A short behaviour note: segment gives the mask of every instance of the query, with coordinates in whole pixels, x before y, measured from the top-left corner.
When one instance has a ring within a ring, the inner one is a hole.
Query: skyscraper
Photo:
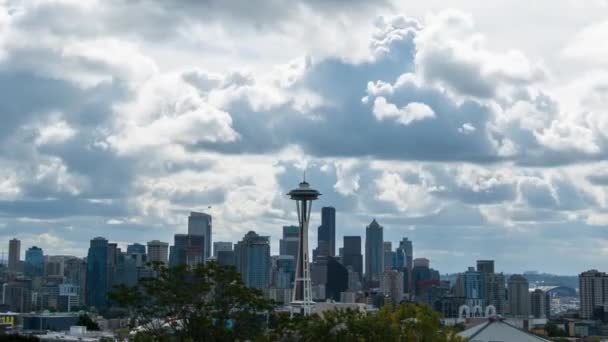
[[[484,299],[486,305],[493,305],[496,309],[496,313],[500,315],[505,315],[506,299],[505,278],[502,273],[483,273],[484,283],[484,292],[485,290]]]
[[[269,237],[265,236],[260,236],[253,231],[249,231],[235,246],[234,252],[237,271],[239,271],[246,286],[254,288],[263,289],[268,287],[270,279],[270,270],[271,266]]]
[[[188,235],[188,241],[187,246],[185,250],[185,265],[193,266],[204,263],[206,259],[205,254],[206,243],[205,236],[201,235]]]
[[[476,271],[474,267],[469,267],[469,269],[462,275],[464,283],[463,286],[463,295],[470,303],[479,300],[483,300],[484,290],[484,274],[478,271]]]
[[[12,272],[16,272],[18,270],[20,258],[20,247],[21,243],[19,239],[14,238],[9,241],[9,251],[8,270]]]
[[[422,298],[426,291],[431,288],[439,286],[440,282],[439,272],[431,268],[430,267],[430,260],[425,258],[417,258],[413,260],[412,281],[413,287],[411,292],[418,298]]]
[[[608,302],[608,276],[606,273],[595,270],[590,270],[579,274],[580,314],[581,318],[588,319],[593,319],[595,309],[602,306]]]
[[[26,250],[25,257],[24,271],[24,275],[30,278],[38,277],[42,277],[44,273],[44,257],[42,249],[36,246],[33,246]]]
[[[483,273],[494,273],[494,260],[477,260],[477,271]]]
[[[188,235],[192,235],[203,236],[205,241],[204,248],[204,262],[211,256],[212,238],[212,219],[211,215],[199,212],[191,212],[188,221]]]
[[[108,267],[110,263],[108,257],[109,245],[107,240],[102,237],[97,237],[90,241],[90,247],[88,252],[87,261],[86,288],[86,303],[88,306],[92,306],[100,310],[107,308],[107,294],[110,283],[108,277]]]
[[[147,257],[149,262],[159,262],[167,265],[168,259],[168,254],[169,244],[165,242],[162,242],[158,240],[152,240],[147,243],[147,249],[148,253]]]
[[[321,218],[322,224],[318,228],[318,244],[316,252],[316,256],[335,256],[335,208],[331,207],[323,207],[321,211]]]
[[[171,266],[184,265],[188,265],[193,266],[199,263],[203,263],[205,258],[205,253],[204,251],[207,244],[204,235],[176,234],[174,236],[174,244],[171,248],[170,259],[169,261]]]
[[[343,236],[343,245],[341,258],[343,263],[345,267],[351,267],[353,271],[357,273],[360,278],[363,274],[363,264],[362,245],[360,236]]]
[[[530,310],[531,315],[535,318],[549,318],[550,314],[550,296],[544,291],[540,289],[536,289],[530,293]]]
[[[389,241],[385,241],[383,244],[383,271],[391,270],[393,267],[393,259],[394,254],[392,250],[392,243]]]
[[[282,234],[282,238],[279,243],[280,245],[280,255],[290,255],[294,257],[294,261],[297,257],[298,252],[299,234],[299,226],[283,226]]]
[[[128,255],[135,254],[146,254],[146,246],[138,243],[134,243],[127,246],[127,251],[126,251]]]
[[[521,275],[516,274],[509,277],[508,282],[508,294],[509,312],[511,316],[515,317],[528,318],[530,315],[530,303],[529,284],[527,279]]]
[[[275,286],[276,288],[291,289],[293,285],[293,283],[295,276],[295,260],[293,256],[289,255],[279,255],[276,259],[276,273]]]
[[[86,305],[86,283],[87,263],[83,259],[77,258],[73,258],[66,261],[64,272],[65,276],[65,283],[78,287],[78,301],[77,305],[82,306]]]
[[[404,284],[404,288],[405,292],[411,292],[412,287],[411,280],[411,273],[413,266],[413,246],[412,241],[407,238],[403,238],[400,242],[395,252],[395,267],[398,269],[404,269],[404,276],[407,280]]]
[[[348,290],[348,272],[346,268],[340,263],[336,257],[328,256],[327,259],[327,282],[325,287],[326,293],[326,298],[332,299],[336,301],[340,301],[340,297],[341,293]]]
[[[402,271],[396,270],[385,270],[383,273],[381,283],[381,290],[384,295],[390,297],[393,304],[395,305],[401,302],[404,296],[404,276]]]
[[[226,242],[218,241],[213,243],[213,256],[217,258],[218,252],[221,251],[232,251],[233,249],[232,242]]]
[[[381,274],[383,270],[383,227],[379,225],[375,219],[366,227],[365,257],[365,270],[367,282],[374,281],[379,282]]]

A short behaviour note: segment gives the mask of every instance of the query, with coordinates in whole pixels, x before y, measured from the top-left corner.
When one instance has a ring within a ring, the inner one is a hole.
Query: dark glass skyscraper
[[[95,237],[90,243],[87,259],[86,290],[86,303],[88,306],[92,306],[100,310],[107,308],[107,297],[109,281],[108,280],[108,264],[109,266],[108,253],[109,249],[107,240],[102,237]]]
[[[477,271],[483,273],[494,273],[494,260],[477,260]]]
[[[25,257],[24,273],[26,277],[32,278],[37,277],[42,277],[44,272],[44,258],[42,249],[38,247],[34,246],[26,250]]]
[[[379,281],[381,273],[383,272],[383,261],[384,257],[383,248],[383,227],[379,225],[375,219],[366,227],[365,258],[365,265],[366,281]]]
[[[331,207],[323,207],[321,211],[321,216],[322,224],[318,228],[318,244],[316,252],[316,256],[335,256],[335,208]]]
[[[340,301],[340,297],[341,293],[347,291],[348,287],[348,272],[345,266],[340,263],[337,258],[333,257],[327,257],[327,273],[326,294],[326,298],[332,299],[336,301]]]
[[[342,262],[345,267],[351,267],[353,271],[358,273],[359,277],[361,277],[363,272],[363,266],[362,245],[360,236],[343,236],[343,245],[341,259],[342,257]]]

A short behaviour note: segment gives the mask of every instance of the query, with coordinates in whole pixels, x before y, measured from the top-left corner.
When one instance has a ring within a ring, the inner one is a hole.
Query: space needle
[[[303,180],[296,189],[292,190],[287,194],[291,199],[296,201],[299,225],[299,239],[295,279],[293,288],[291,305],[292,313],[295,310],[306,315],[310,315],[314,304],[312,297],[312,292],[310,272],[308,242],[308,228],[312,204],[312,201],[317,199],[321,195],[319,191],[311,188],[309,183],[306,183],[305,175]]]

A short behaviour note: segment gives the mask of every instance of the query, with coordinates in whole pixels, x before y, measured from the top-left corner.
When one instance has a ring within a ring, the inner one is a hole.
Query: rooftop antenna
[[[306,182],[306,168],[303,172],[303,182]]]

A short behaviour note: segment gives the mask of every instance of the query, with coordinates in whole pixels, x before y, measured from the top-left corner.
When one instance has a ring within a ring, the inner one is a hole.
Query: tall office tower
[[[325,287],[326,297],[332,299],[336,301],[340,301],[341,293],[348,290],[348,270],[339,261],[337,257],[328,256],[327,259],[327,282]]]
[[[205,249],[207,245],[204,235],[176,234],[174,236],[174,244],[171,249],[171,253],[169,262],[171,266],[184,265],[194,266],[194,265],[205,262]]]
[[[296,259],[298,254],[299,234],[299,226],[283,226],[283,235],[279,242],[280,246],[280,255],[292,255]]]
[[[204,236],[205,245],[204,246],[204,258],[203,262],[207,260],[211,256],[212,238],[212,217],[208,214],[197,212],[191,212],[188,221],[188,235],[193,235]]]
[[[438,285],[439,287],[440,281],[438,272],[430,267],[430,263],[429,259],[423,258],[417,258],[413,260],[412,278],[411,283],[413,284],[411,293],[417,297],[421,297],[428,289]]]
[[[508,293],[509,312],[512,317],[530,318],[530,297],[528,280],[522,275],[515,274],[509,277],[508,282]]]
[[[430,260],[426,258],[417,258],[413,260],[413,267],[422,267],[429,268],[430,266]]]
[[[608,276],[606,273],[595,270],[590,270],[579,274],[580,314],[581,318],[588,319],[592,319],[594,316],[594,310],[605,305],[608,301]]]
[[[148,253],[147,258],[149,262],[159,262],[163,264],[167,265],[168,259],[168,254],[169,244],[165,242],[162,242],[158,240],[152,240],[147,243],[147,249]]]
[[[484,281],[484,292],[485,290],[484,299],[486,305],[493,305],[496,309],[496,313],[500,315],[504,315],[506,310],[506,297],[505,278],[502,273],[483,273]]]
[[[134,243],[127,246],[127,251],[125,252],[129,255],[134,254],[146,254],[146,246],[138,243]]]
[[[389,270],[393,269],[393,264],[394,254],[392,250],[392,244],[390,241],[387,241],[383,242],[383,271]]]
[[[360,281],[363,274],[363,264],[362,245],[360,236],[344,236],[343,239],[342,258],[342,262],[345,267],[351,267],[353,272],[355,272],[358,276]]]
[[[115,266],[117,262],[118,256],[118,255],[121,251],[119,247],[118,249],[117,243],[108,243],[108,261],[109,265]]]
[[[365,267],[366,281],[369,282],[373,281],[378,282],[380,279],[381,274],[383,270],[383,227],[379,225],[375,219],[366,227],[365,257]]]
[[[137,267],[136,260],[132,258],[126,253],[121,252],[118,248],[116,258],[116,263],[113,270],[112,279],[112,287],[118,285],[124,285],[132,287],[137,285],[138,277]],[[135,255],[142,255],[137,253],[132,254]]]
[[[395,267],[401,269],[408,268],[410,271],[413,266],[412,264],[413,260],[413,250],[412,241],[407,238],[403,238],[399,243],[399,245],[395,251]]]
[[[276,271],[275,288],[291,289],[293,287],[293,283],[295,276],[295,260],[293,256],[289,255],[279,255],[276,260]]]
[[[412,241],[407,238],[403,238],[399,243],[399,245],[395,251],[395,268],[404,270],[404,277],[407,281],[405,282],[404,287],[405,292],[411,292],[412,287],[411,280],[411,273],[413,266],[413,248]]]
[[[27,278],[17,278],[12,281],[3,284],[2,289],[3,304],[9,311],[16,312],[28,312],[33,309],[32,300],[32,280]]]
[[[219,241],[213,243],[213,256],[217,258],[217,253],[220,251],[233,251],[233,247],[232,242],[223,242]]]
[[[310,184],[304,180],[298,184],[298,188],[291,190],[288,194],[291,200],[295,200],[299,227],[299,236],[298,251],[296,261],[296,272],[292,294],[292,300],[291,305],[292,309],[298,310],[305,315],[311,314],[314,303],[312,300],[312,292],[310,272],[308,242],[308,232],[312,202],[317,199],[322,194],[315,189],[311,188]]]
[[[237,271],[239,271],[246,286],[261,289],[268,288],[270,279],[271,260],[270,255],[270,246],[269,237],[265,236],[261,236],[250,230],[235,246],[234,252]]]
[[[337,257],[325,256],[319,256],[313,263],[311,274],[312,274],[312,282],[315,288],[323,288],[325,293],[317,299],[331,299],[335,301],[340,301],[341,293],[348,290],[349,280],[349,276],[347,268],[343,264],[339,262]]]
[[[20,259],[20,248],[21,244],[20,240],[19,240],[15,238],[9,241],[9,251],[8,270],[12,272],[17,272],[18,270]]]
[[[42,277],[44,274],[44,257],[42,249],[36,246],[33,246],[26,250],[25,256],[24,273],[25,276],[31,278],[38,277]]]
[[[234,250],[230,250],[232,251],[218,251],[216,258],[216,262],[221,266],[236,266],[235,263],[235,254]]]
[[[188,244],[185,251],[185,265],[193,266],[204,263],[206,259],[206,254],[205,250],[206,246],[205,236],[199,235],[188,235]]]
[[[90,241],[90,247],[88,251],[87,262],[86,285],[86,303],[88,306],[92,306],[100,310],[107,308],[107,295],[110,283],[108,278],[109,272],[108,267],[110,263],[108,257],[109,245],[107,240],[102,237],[97,237]]]
[[[73,285],[78,287],[78,306],[85,306],[86,296],[86,283],[87,263],[83,259],[77,258],[73,258],[66,261],[64,270],[65,278],[65,283]]]
[[[479,303],[483,298],[484,292],[484,277],[483,273],[476,271],[474,267],[470,267],[466,272],[462,274],[463,287],[462,290],[462,296],[465,297],[468,302],[466,303],[475,304],[480,304],[483,306],[484,303]]]
[[[494,268],[494,260],[477,260],[477,271],[483,273],[495,273]]]
[[[547,292],[540,289],[536,289],[530,293],[530,310],[531,315],[535,318],[549,318],[550,314],[550,297]]]
[[[335,208],[331,207],[323,207],[321,211],[321,216],[322,224],[318,228],[318,245],[314,255],[319,256],[335,256]]]
[[[354,271],[352,267],[350,266],[347,267],[345,266],[347,270],[348,274],[348,291],[353,292],[357,292],[362,290],[363,288],[360,274]]]
[[[182,265],[186,263],[186,249],[189,244],[189,236],[186,234],[174,234],[174,243],[171,247],[171,251],[169,259],[170,266],[175,266]]]
[[[381,283],[381,290],[384,295],[391,297],[391,302],[395,305],[401,302],[404,296],[404,275],[402,271],[396,270],[385,270],[383,273]]]

